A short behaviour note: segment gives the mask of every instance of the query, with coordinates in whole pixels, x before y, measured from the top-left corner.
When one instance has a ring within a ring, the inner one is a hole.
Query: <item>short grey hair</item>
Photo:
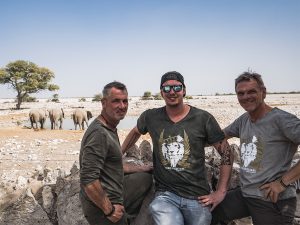
[[[235,90],[238,84],[239,83],[243,81],[250,81],[252,79],[256,81],[261,89],[265,89],[265,86],[260,74],[253,72],[244,72],[235,79]]]
[[[120,90],[128,92],[127,91],[127,90],[126,86],[122,83],[117,81],[112,81],[114,82],[111,82],[105,85],[102,92],[103,98],[108,97],[110,93],[109,92],[111,88],[115,88]]]

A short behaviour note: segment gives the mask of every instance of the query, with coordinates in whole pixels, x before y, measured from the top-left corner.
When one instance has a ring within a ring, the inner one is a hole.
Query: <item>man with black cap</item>
[[[186,88],[183,76],[175,70],[162,75],[160,88],[162,97],[165,101],[165,106],[160,108],[150,109],[142,113],[137,122],[137,126],[132,129],[123,143],[122,148],[123,153],[133,145],[141,135],[149,132],[153,143],[153,158],[154,174],[156,190],[155,198],[150,205],[150,209],[153,218],[156,225],[203,225],[210,224],[211,218],[211,210],[215,208],[225,197],[232,167],[231,153],[229,145],[224,139],[224,135],[218,124],[213,116],[207,112],[184,103],[183,99],[186,93]],[[205,166],[205,155],[204,148],[207,144],[212,145],[218,150],[222,157],[220,169],[220,177],[216,191],[211,193],[210,187],[207,180]]]

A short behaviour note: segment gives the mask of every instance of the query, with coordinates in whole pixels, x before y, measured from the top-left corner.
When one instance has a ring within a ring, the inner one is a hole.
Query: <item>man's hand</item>
[[[124,206],[119,204],[114,204],[115,210],[113,214],[109,217],[107,217],[107,219],[114,223],[118,222],[123,216],[125,211]]]
[[[278,180],[262,185],[260,188],[260,190],[264,191],[264,195],[266,199],[269,198],[270,198],[271,201],[275,203],[277,202],[279,193],[280,193],[285,190],[285,187],[282,186]]]
[[[151,163],[147,164],[146,163],[143,167],[142,165],[142,171],[145,172],[149,172],[153,170],[153,164]]]
[[[226,192],[219,191],[215,191],[208,195],[200,196],[199,195],[198,200],[203,206],[207,206],[211,205],[211,207],[210,211],[211,211],[225,198]]]

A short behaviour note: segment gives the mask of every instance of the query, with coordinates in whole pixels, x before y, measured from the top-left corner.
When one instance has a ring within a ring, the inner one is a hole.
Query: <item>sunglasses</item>
[[[166,86],[162,86],[162,91],[166,93],[169,93],[171,90],[172,88],[174,92],[178,92],[182,91],[183,87],[183,85],[164,85]]]

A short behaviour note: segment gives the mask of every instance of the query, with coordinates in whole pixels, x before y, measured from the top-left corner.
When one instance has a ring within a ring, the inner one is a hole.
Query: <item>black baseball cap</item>
[[[178,72],[174,71],[171,71],[166,73],[161,77],[161,81],[160,88],[162,88],[162,84],[167,81],[170,80],[176,80],[182,83],[183,87],[185,87],[184,81],[184,77]]]

